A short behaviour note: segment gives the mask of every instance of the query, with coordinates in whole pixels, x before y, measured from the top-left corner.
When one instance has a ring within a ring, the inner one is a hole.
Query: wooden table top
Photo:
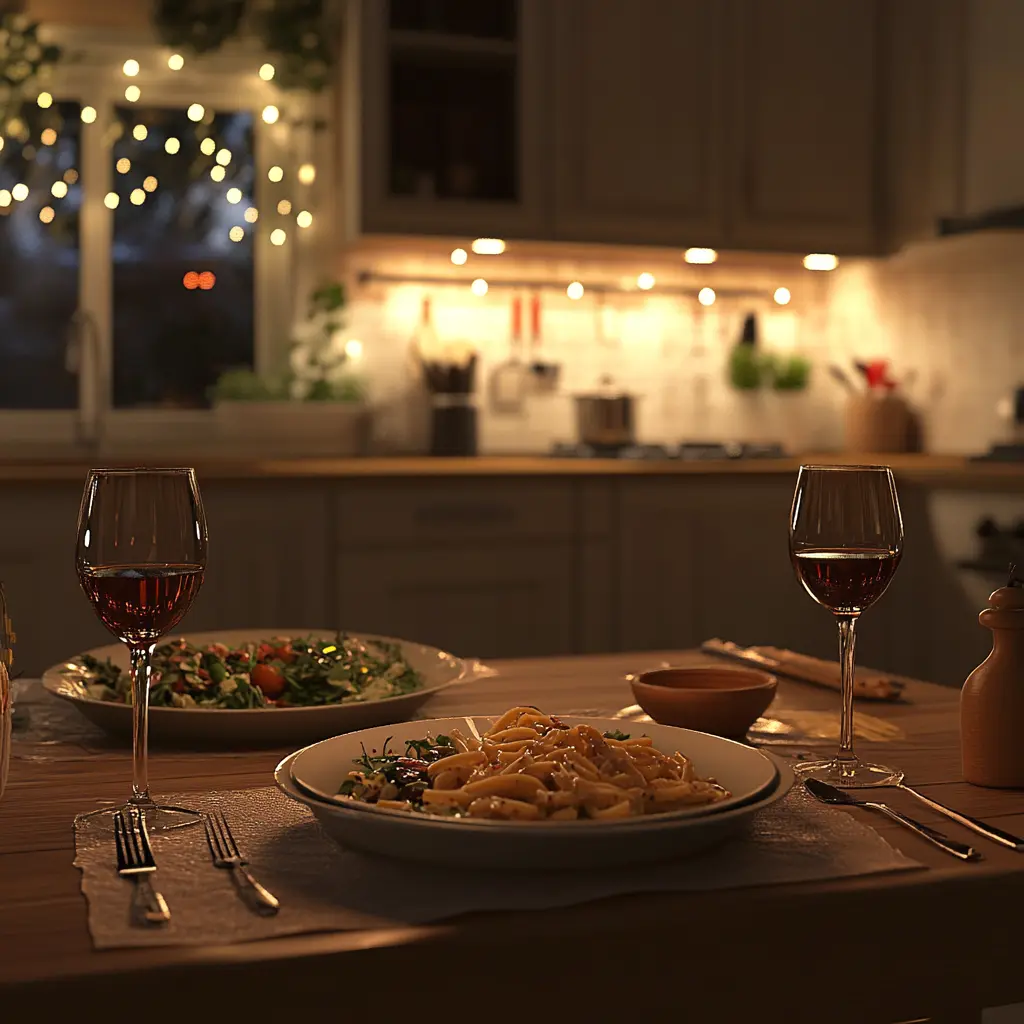
[[[77,752],[72,747],[30,748],[15,744],[8,791],[0,801],[0,1009],[49,1013],[113,999],[151,998],[155,988],[169,995],[226,985],[235,1020],[266,1020],[297,1007],[390,1014],[388,998],[396,984],[410,995],[400,1006],[438,1005],[452,999],[487,1008],[488,1019],[521,1018],[525,992],[539,1006],[572,1005],[580,1019],[613,1019],[609,1007],[628,1008],[631,1014],[690,1011],[689,1019],[793,1021],[800,1007],[835,1024],[911,1020],[977,1020],[977,1009],[1024,1000],[1017,922],[1024,919],[1024,857],[973,836],[898,791],[886,792],[888,802],[982,849],[982,862],[959,863],[876,815],[864,819],[929,870],[822,882],[721,891],[627,896],[541,913],[472,915],[439,925],[301,936],[231,946],[93,951],[86,926],[86,907],[73,861],[72,818],[99,800],[123,798],[129,784],[128,752]],[[863,746],[865,752],[904,768],[909,782],[946,803],[1024,835],[1024,792],[976,789],[960,781],[956,690],[912,683],[905,705],[858,704],[859,709],[898,725],[904,738]],[[667,660],[677,663],[708,660],[694,651],[497,662],[500,676],[442,693],[424,708],[424,716],[499,712],[516,703],[533,703],[555,713],[586,709],[612,710],[633,703],[623,674]],[[156,793],[265,786],[284,751],[190,753],[152,751],[151,776]],[[787,711],[837,708],[836,693],[783,681],[772,714],[785,720]],[[831,742],[814,748],[828,754]]]

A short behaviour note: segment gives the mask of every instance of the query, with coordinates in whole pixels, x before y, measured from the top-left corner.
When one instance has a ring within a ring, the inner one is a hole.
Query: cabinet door
[[[724,71],[720,55],[722,44],[722,5],[701,0],[558,0],[554,8],[554,84],[555,228],[558,239],[699,246],[720,244],[721,121]]]
[[[797,251],[872,252],[879,240],[879,60],[879,5],[877,0],[735,0],[735,60],[734,159],[729,162],[738,174],[731,187],[729,244],[736,247]]]
[[[566,654],[574,649],[574,547],[570,542],[536,542],[495,545],[479,544],[425,550],[341,552],[336,566],[342,628],[402,637],[445,648],[464,656],[515,657]]]

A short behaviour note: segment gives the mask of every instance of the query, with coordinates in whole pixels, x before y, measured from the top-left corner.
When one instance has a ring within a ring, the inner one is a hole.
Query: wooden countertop
[[[515,456],[485,455],[469,458],[437,458],[425,456],[394,456],[347,458],[300,458],[177,452],[171,457],[146,451],[135,455],[102,455],[90,458],[74,453],[0,458],[0,481],[80,481],[89,467],[100,465],[194,465],[202,478],[227,480],[276,479],[314,479],[531,476],[552,477],[753,476],[792,475],[802,463],[841,464],[886,464],[892,466],[900,480],[932,487],[973,490],[1024,491],[1024,463],[969,462],[964,456],[911,454],[849,456],[833,453],[774,459],[673,461],[669,460],[562,459],[536,455]]]
[[[1024,1000],[1017,931],[1024,908],[1024,859],[935,815],[904,792],[886,791],[887,802],[980,848],[985,859],[965,865],[875,814],[852,812],[928,870],[746,889],[633,895],[551,911],[471,915],[438,925],[307,935],[235,945],[93,951],[86,927],[86,909],[73,859],[72,816],[102,800],[123,798],[129,779],[128,752],[56,746],[38,752],[15,745],[8,790],[0,802],[0,1003],[8,1018],[57,1019],[89,1007],[142,1005],[156,993],[177,1009],[211,1019],[194,997],[220,988],[237,1021],[283,1020],[299,1001],[312,1018],[343,1007],[347,1019],[378,1013],[407,989],[408,998],[444,998],[446,985],[465,1006],[486,1006],[488,1021],[520,1020],[524,1009],[514,984],[528,985],[531,1003],[557,1009],[572,995],[573,1020],[607,1021],[609,1005],[638,1019],[693,1018],[780,1024],[794,1020],[794,1007],[823,1007],[831,1024],[920,1019],[978,1022],[978,1009]],[[909,782],[941,801],[1019,834],[1024,831],[1024,795],[1019,791],[978,789],[960,781],[957,691],[914,682],[903,705],[858,704],[859,711],[898,725],[902,737],[863,750],[905,769]],[[425,716],[499,712],[514,704],[534,702],[557,714],[578,708],[613,709],[633,702],[623,673],[665,658],[675,663],[707,659],[696,652],[651,653],[495,662],[498,676],[440,694],[422,709]],[[154,750],[150,772],[158,791],[265,786],[282,751],[191,753]],[[837,708],[836,693],[782,680],[772,714]],[[833,744],[823,741],[812,748],[826,754]]]

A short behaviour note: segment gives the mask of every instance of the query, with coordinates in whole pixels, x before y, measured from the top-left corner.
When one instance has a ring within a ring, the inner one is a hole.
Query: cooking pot
[[[574,396],[576,413],[577,439],[580,444],[601,447],[633,445],[635,440],[634,396],[614,390],[608,378],[601,381],[601,391],[588,394],[578,394]]]

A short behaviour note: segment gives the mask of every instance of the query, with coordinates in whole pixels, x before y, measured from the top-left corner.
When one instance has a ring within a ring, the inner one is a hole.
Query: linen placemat
[[[273,917],[258,917],[239,897],[229,872],[213,868],[201,825],[151,836],[158,869],[155,881],[172,909],[170,925],[142,929],[129,923],[131,883],[116,877],[113,836],[94,826],[76,827],[76,865],[82,872],[82,890],[88,902],[88,928],[98,949],[139,946],[220,944],[307,932],[377,928],[429,923],[473,911],[528,910],[563,907],[624,893],[721,889],[826,879],[911,869],[922,866],[892,848],[877,832],[842,811],[823,806],[798,789],[756,816],[747,834],[694,858],[627,868],[542,872],[466,871],[406,863],[344,849],[323,833],[310,811],[273,788],[167,795],[167,802],[200,810],[219,808],[225,813],[256,877],[281,899],[281,912]]]

